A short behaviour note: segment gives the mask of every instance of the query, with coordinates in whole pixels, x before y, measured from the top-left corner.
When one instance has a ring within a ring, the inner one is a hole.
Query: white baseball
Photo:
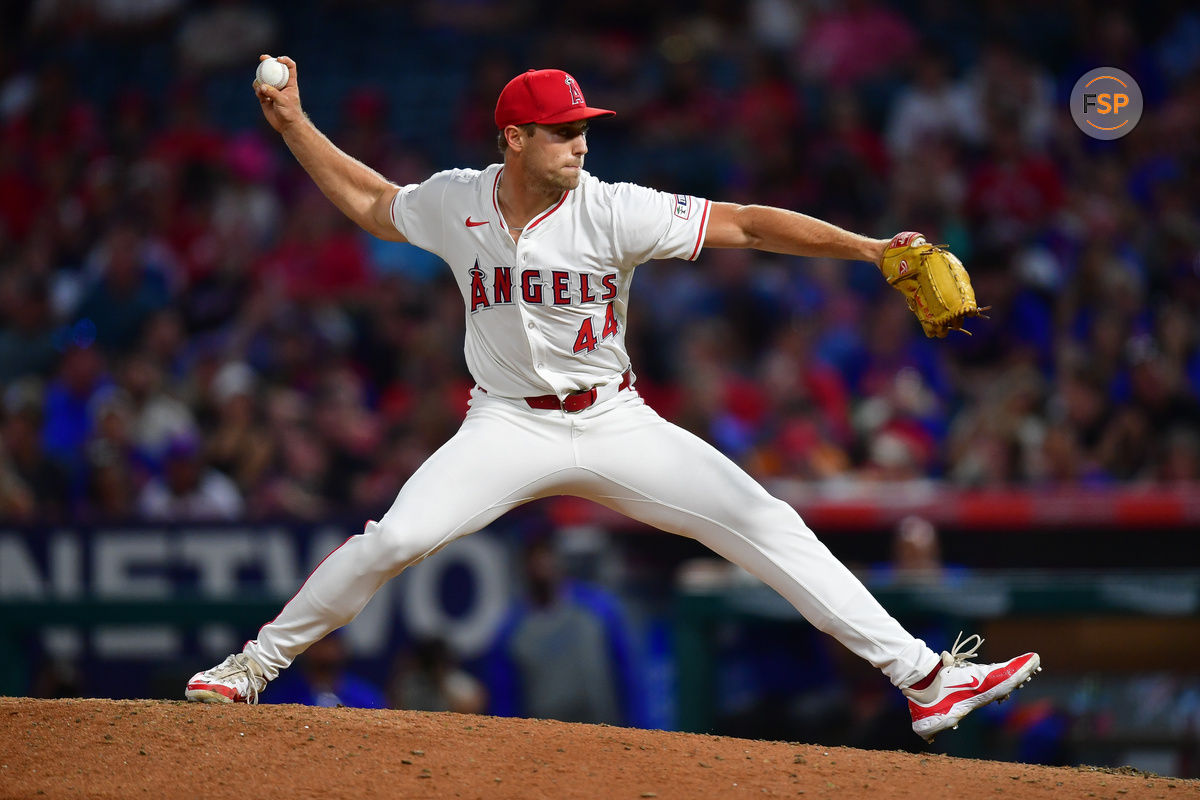
[[[286,86],[289,79],[289,69],[285,64],[273,58],[269,58],[259,63],[256,73],[256,80],[264,84],[270,85],[278,89],[282,89]]]

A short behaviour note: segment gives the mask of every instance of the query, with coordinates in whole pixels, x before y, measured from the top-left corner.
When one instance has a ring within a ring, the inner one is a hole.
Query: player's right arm
[[[281,90],[265,84],[256,86],[255,90],[267,121],[280,134],[295,157],[327,198],[349,218],[369,233],[384,240],[407,242],[392,222],[391,206],[399,187],[386,179],[377,172],[339,149],[310,121],[301,108],[297,79],[298,69],[293,59],[284,56],[277,59],[289,67],[289,83]],[[262,54],[260,61],[270,57]]]

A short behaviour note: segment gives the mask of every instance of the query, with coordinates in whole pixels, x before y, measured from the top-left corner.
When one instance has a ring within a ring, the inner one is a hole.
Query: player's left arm
[[[776,207],[712,202],[703,246],[711,248],[747,248],[792,255],[866,261],[879,265],[889,240],[874,239],[856,234],[814,217]]]

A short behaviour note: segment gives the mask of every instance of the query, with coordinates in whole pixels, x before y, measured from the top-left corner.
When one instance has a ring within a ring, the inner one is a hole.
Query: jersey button
[[[527,324],[527,328],[531,330],[535,328],[535,324],[534,322],[530,322],[528,323]]]
[[[544,363],[540,361],[536,363],[536,368],[540,369],[544,367]]]

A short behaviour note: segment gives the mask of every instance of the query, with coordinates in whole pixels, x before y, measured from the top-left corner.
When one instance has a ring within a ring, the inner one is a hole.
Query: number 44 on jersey
[[[590,352],[596,348],[600,342],[618,333],[618,326],[614,310],[614,302],[610,302],[606,305],[603,327],[598,339],[594,332],[592,317],[585,318],[578,332],[573,349],[574,353]]]

